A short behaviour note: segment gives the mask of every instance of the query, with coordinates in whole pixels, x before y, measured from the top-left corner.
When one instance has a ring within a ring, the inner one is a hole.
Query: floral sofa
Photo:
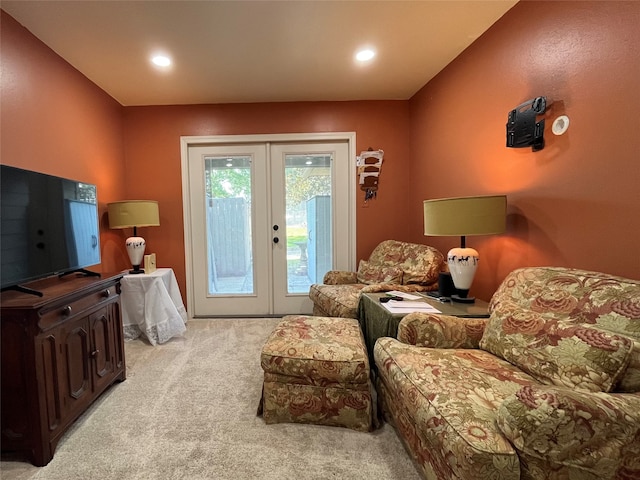
[[[407,315],[399,324],[398,339],[380,338],[374,348],[379,398],[385,417],[393,424],[426,479],[528,479],[571,480],[640,479],[640,281],[573,269],[540,267],[519,269],[509,274],[490,301],[490,319],[467,319],[418,313]]]
[[[357,308],[361,292],[402,291],[408,292],[437,290],[439,273],[447,269],[445,258],[437,249],[429,246],[391,240],[387,240],[380,243],[373,251],[368,260],[361,260],[357,272],[343,271],[330,271],[325,274],[322,284],[311,284],[309,295],[314,304],[313,315],[331,317],[357,318]]]

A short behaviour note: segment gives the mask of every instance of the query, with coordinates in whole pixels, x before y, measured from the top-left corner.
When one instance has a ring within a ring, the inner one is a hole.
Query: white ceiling
[[[408,99],[441,70],[515,4],[518,0],[360,1],[160,1],[156,0],[136,1],[63,1],[1,0],[0,7],[87,77],[125,106],[140,105],[348,100]],[[356,65],[353,57],[356,49],[368,44],[377,50],[377,56],[369,65]],[[169,70],[161,71],[151,65],[148,58],[155,52],[165,52],[173,58],[174,64]]]

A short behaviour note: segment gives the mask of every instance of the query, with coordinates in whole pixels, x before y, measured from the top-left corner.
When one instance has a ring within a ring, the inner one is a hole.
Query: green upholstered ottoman
[[[368,356],[358,321],[354,319],[291,315],[283,318],[266,341],[261,354],[261,365],[264,372],[263,394],[259,411],[267,424],[286,422],[305,423],[345,427],[361,431],[372,430],[373,407]]]

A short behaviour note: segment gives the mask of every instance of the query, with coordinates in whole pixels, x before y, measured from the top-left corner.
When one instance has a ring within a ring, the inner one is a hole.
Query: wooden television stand
[[[126,379],[124,346],[120,306],[120,281],[122,274],[102,278],[72,275],[61,277],[55,276],[29,283],[26,287],[41,292],[42,296],[16,291],[6,291],[1,293],[1,433],[2,451],[15,451],[25,453],[35,466],[44,466],[52,459],[58,442],[65,431],[91,404],[97,397],[116,381],[122,381]]]

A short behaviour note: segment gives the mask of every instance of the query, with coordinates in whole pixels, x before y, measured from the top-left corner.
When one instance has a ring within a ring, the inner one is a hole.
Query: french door
[[[220,137],[183,137],[183,176],[185,215],[185,250],[187,254],[187,304],[194,317],[233,316],[264,316],[311,312],[312,305],[308,297],[309,285],[321,282],[325,272],[333,268],[352,269],[355,248],[354,235],[354,151],[355,139],[353,134],[299,135]]]

